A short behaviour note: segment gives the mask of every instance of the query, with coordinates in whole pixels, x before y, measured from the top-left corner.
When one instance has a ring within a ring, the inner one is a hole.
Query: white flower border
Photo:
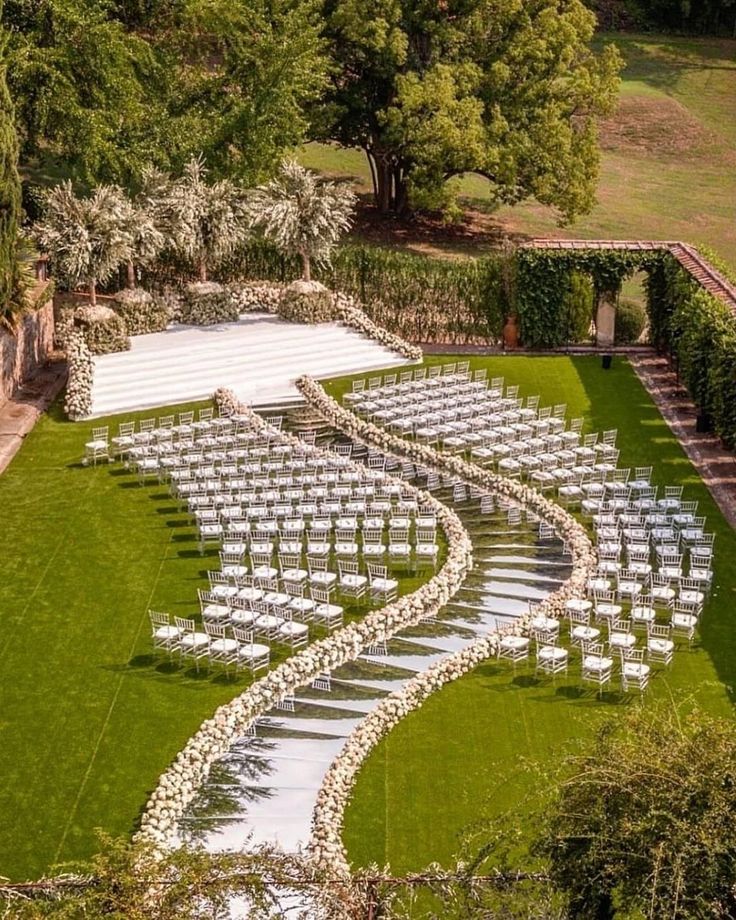
[[[145,807],[136,839],[146,842],[161,854],[174,842],[179,822],[217,759],[226,753],[235,739],[243,734],[258,717],[319,675],[357,658],[366,646],[389,638],[402,629],[438,612],[458,590],[472,565],[472,543],[458,516],[434,497],[401,481],[403,486],[412,489],[422,502],[432,507],[447,538],[447,558],[441,569],[416,591],[377,611],[367,614],[362,621],[348,625],[326,638],[314,643],[279,665],[233,700],[217,709],[212,718],[206,720],[164,773]],[[268,429],[267,423],[250,408],[239,404],[232,391],[218,390],[215,397],[222,411],[249,415],[256,426]],[[304,446],[298,438],[280,433],[281,439]],[[317,448],[311,448],[317,455],[326,453]]]
[[[317,796],[308,851],[317,867],[347,877],[351,872],[342,838],[344,815],[358,774],[368,755],[399,721],[445,684],[466,674],[498,650],[499,633],[492,633],[475,641],[465,648],[441,660],[411,679],[401,689],[390,694],[359,723],[326,773]],[[315,409],[332,425],[352,438],[420,464],[458,477],[485,490],[505,496],[532,510],[553,526],[569,547],[573,558],[573,568],[570,578],[559,589],[540,604],[540,613],[560,618],[566,601],[582,592],[596,563],[593,547],[583,528],[571,515],[530,487],[490,472],[459,457],[445,454],[430,447],[405,440],[361,419],[329,397],[317,382],[305,375],[296,384],[310,406]],[[507,629],[520,635],[527,631],[529,618],[527,614]]]
[[[92,355],[81,329],[71,326],[65,336],[65,345],[68,367],[68,375],[64,405],[64,409],[69,419],[73,421],[77,421],[88,417],[92,410],[92,393],[94,374],[94,363]]]
[[[355,298],[341,291],[333,292],[335,303],[335,316],[338,321],[412,361],[420,361],[423,357],[422,349],[375,323],[365,312]],[[231,296],[242,312],[255,312],[261,310],[277,314],[280,294],[287,285],[274,282],[245,282],[241,285],[231,284],[228,289]]]

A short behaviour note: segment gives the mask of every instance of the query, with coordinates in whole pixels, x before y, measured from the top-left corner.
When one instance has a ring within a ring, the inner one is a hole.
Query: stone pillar
[[[602,291],[598,293],[596,319],[596,344],[600,347],[608,348],[614,345],[616,307],[618,292],[614,291]]]

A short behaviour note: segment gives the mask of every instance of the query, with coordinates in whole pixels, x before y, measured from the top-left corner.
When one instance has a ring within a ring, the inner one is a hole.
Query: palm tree
[[[44,193],[45,214],[33,227],[32,234],[40,249],[48,253],[57,276],[71,288],[83,283],[88,287],[91,305],[96,305],[96,289],[98,283],[106,281],[122,264],[131,260],[133,252],[132,221],[132,205],[118,186],[100,185],[86,198],[76,196],[68,179]]]
[[[250,234],[244,192],[231,180],[222,180],[209,184],[207,180],[208,172],[201,157],[191,159],[185,166],[181,177],[163,186],[157,201],[158,211],[163,224],[168,228],[171,248],[194,265],[200,281],[207,281],[210,271],[235,250]]]
[[[294,161],[284,161],[274,179],[254,190],[248,202],[252,226],[260,228],[265,236],[273,242],[279,250],[290,255],[298,255],[302,262],[303,280],[311,280],[311,260],[321,264],[329,264],[331,254],[343,233],[350,229],[356,197],[345,185],[323,180]]]

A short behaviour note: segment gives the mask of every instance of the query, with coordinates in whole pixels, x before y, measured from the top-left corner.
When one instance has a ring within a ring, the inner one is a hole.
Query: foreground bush
[[[545,812],[546,827],[538,847],[549,860],[552,882],[568,896],[571,917],[598,919],[643,917],[699,920],[736,917],[736,725],[730,720],[717,720],[697,710],[685,714],[667,704],[649,705],[638,709],[622,724],[610,724],[602,729],[591,752],[572,758],[570,775],[561,783],[555,803]]]

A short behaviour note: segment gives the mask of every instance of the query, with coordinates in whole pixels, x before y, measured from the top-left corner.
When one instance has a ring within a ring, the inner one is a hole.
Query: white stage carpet
[[[292,401],[299,396],[293,382],[305,372],[315,377],[326,377],[408,364],[408,360],[349,328],[338,324],[303,325],[284,322],[268,313],[245,314],[239,322],[205,327],[176,325],[163,332],[133,337],[131,351],[95,357],[92,417],[188,402],[211,397],[218,387],[230,387],[241,400],[256,406],[267,406]]]

